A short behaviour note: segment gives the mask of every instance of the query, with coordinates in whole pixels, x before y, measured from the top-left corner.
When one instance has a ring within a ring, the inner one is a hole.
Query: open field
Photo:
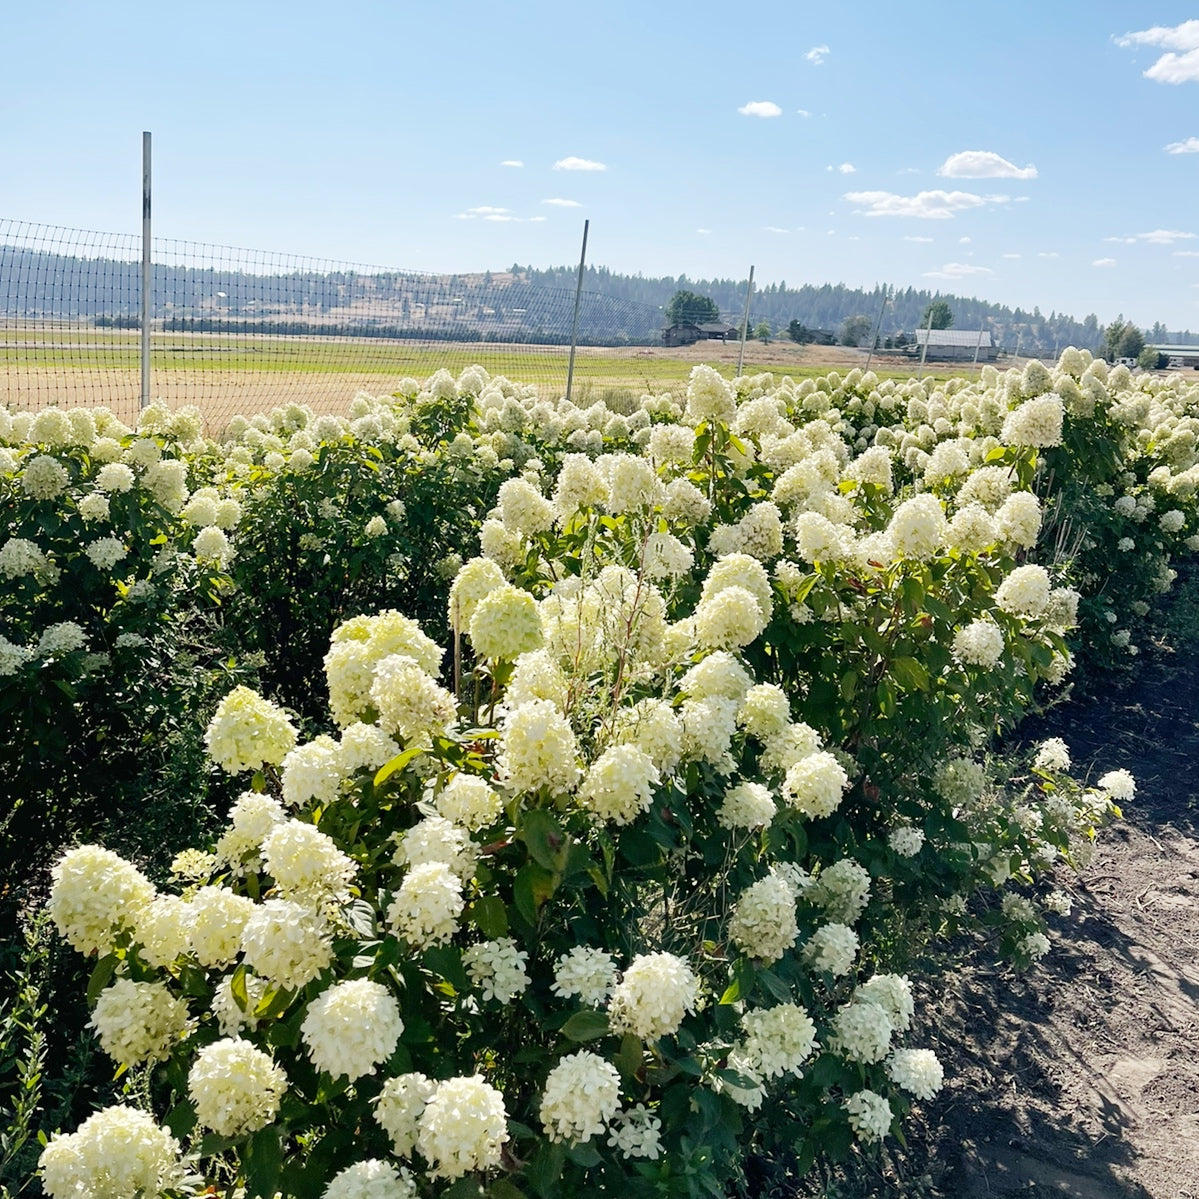
[[[341,411],[354,393],[389,394],[405,376],[424,379],[442,367],[455,374],[472,364],[561,396],[566,387],[569,347],[497,343],[409,342],[383,339],[289,338],[259,335],[155,334],[152,350],[152,395],[174,406],[192,404],[200,408],[214,433],[234,414],[262,411],[287,402],[305,403],[317,411]],[[0,402],[20,411],[59,405],[106,405],[128,422],[137,416],[140,388],[137,332],[125,330],[0,327]],[[577,349],[572,396],[578,403],[625,393],[629,399],[682,386],[695,364],[708,363],[730,377],[736,372],[741,345],[711,341],[687,347],[581,347]],[[866,351],[834,346],[802,346],[782,341],[746,344],[742,370],[797,378],[866,366]],[[875,354],[870,365],[880,376],[908,377],[918,368],[908,358]],[[947,375],[976,373],[970,364],[929,364],[924,372]]]

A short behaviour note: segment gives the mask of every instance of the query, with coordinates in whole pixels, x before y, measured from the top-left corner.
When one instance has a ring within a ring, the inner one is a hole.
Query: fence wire
[[[444,275],[158,238],[152,243],[151,302],[151,395],[172,405],[197,404],[213,426],[237,412],[256,412],[290,401],[339,410],[358,389],[377,394],[393,391],[404,377],[424,378],[442,366],[456,373],[470,363],[552,391],[565,387],[575,296],[573,291],[531,285],[519,275],[506,272]],[[138,236],[92,232],[0,218],[0,401],[15,409],[105,404],[128,420],[140,403],[141,242]],[[659,308],[584,291],[579,311],[578,360],[636,358],[637,347],[662,346],[663,313]],[[575,382],[599,379],[603,368],[579,371]]]

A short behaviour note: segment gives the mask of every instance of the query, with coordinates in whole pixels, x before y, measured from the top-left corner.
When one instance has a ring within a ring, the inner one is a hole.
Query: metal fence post
[[[568,403],[571,399],[581,296],[584,273],[589,220],[585,220],[583,233],[582,246],[579,265],[572,323],[571,344],[568,368],[568,374],[565,399]]]
[[[140,307],[140,407],[144,409],[150,404],[150,331],[152,290],[151,267],[151,132],[143,132],[142,232],[141,288]]]

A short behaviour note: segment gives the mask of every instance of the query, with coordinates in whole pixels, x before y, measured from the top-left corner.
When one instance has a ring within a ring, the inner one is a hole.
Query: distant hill
[[[152,273],[155,327],[186,332],[215,331],[566,344],[572,333],[577,267],[540,268],[514,264],[510,271],[439,275],[373,270],[298,270],[263,273],[234,269],[155,264]],[[64,320],[119,327],[137,325],[140,263],[120,259],[73,256],[19,244],[0,244],[0,318],[31,321]],[[620,275],[603,267],[586,268],[584,294],[579,314],[579,341],[591,345],[661,344],[664,308],[678,289],[712,297],[729,323],[740,325],[746,296],[744,281]],[[947,300],[957,329],[987,329],[1001,349],[1045,356],[1072,344],[1095,351],[1102,343],[1102,325],[1093,313],[1080,322],[1069,315],[1010,308],[968,297],[911,288],[895,291],[887,305],[879,334],[883,340],[900,332],[913,334],[930,299]],[[767,321],[776,335],[784,335],[791,321],[836,333],[847,318],[866,316],[872,329],[882,305],[883,284],[868,290],[830,284],[789,287],[783,282],[756,289],[751,304],[751,327]],[[1160,323],[1144,333],[1152,343],[1194,344],[1199,336],[1191,331],[1168,332]]]
[[[928,303],[936,298],[946,299],[954,316],[955,329],[988,329],[998,345],[1013,351],[1018,341],[1022,353],[1048,355],[1069,345],[1094,350],[1102,344],[1103,325],[1094,313],[1081,320],[1053,311],[1046,317],[1037,306],[1030,312],[955,294],[910,288],[893,290],[882,321],[880,336],[885,338],[901,331],[911,334],[919,325]],[[863,314],[876,322],[883,299],[883,284],[868,290],[837,284],[806,284],[792,289],[783,282],[755,289],[751,303],[752,321],[766,320],[781,334],[793,319],[808,327],[837,331],[843,320]],[[692,279],[684,275],[658,278],[614,273],[603,267],[586,268],[583,288],[633,302],[665,307],[677,290],[689,290],[717,301],[724,317],[739,325],[743,315],[746,281],[729,279]],[[542,269],[513,265],[509,273],[534,285],[574,288],[578,266]],[[1156,344],[1195,344],[1199,336],[1189,330],[1169,331],[1160,322],[1144,331],[1148,340]]]

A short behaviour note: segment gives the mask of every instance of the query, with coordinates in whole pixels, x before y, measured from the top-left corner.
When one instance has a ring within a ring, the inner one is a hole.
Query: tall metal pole
[[[883,298],[875,328],[870,350],[868,354],[865,370],[869,371],[874,349],[877,345],[882,320],[889,297],[889,287],[885,285],[883,289]]]
[[[750,305],[753,287],[754,271],[755,267],[751,265],[749,273],[745,306],[741,331],[741,338],[737,369],[737,376],[741,377],[744,352],[748,331],[748,324]]]
[[[930,300],[930,308],[928,316],[928,321],[926,329],[926,336],[922,350],[918,375],[918,380],[922,379],[923,371],[927,355],[928,345],[931,333],[933,316],[932,305]]]
[[[589,224],[589,220],[585,220],[583,233],[582,244],[578,273],[572,324],[571,344],[568,368],[568,375],[565,399],[568,403],[571,399],[580,307]]]
[[[150,331],[152,288],[151,273],[151,132],[143,132],[142,232],[141,292],[140,301],[140,407],[144,409],[150,404]]]

